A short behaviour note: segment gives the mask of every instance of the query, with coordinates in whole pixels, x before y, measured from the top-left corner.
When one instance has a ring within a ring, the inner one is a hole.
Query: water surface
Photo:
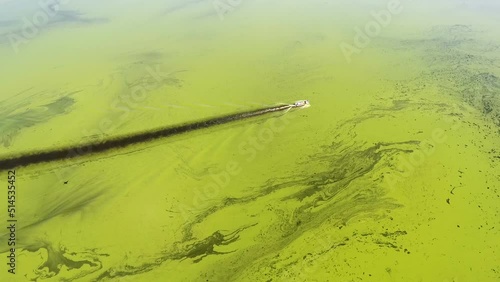
[[[43,9],[32,1],[3,1],[0,5],[0,74],[2,78],[0,102],[0,156],[66,146],[224,114],[310,99],[312,107],[238,122],[88,157],[17,168],[17,247],[18,263],[16,276],[7,273],[5,264],[0,275],[1,281],[256,281],[499,281],[498,207],[500,176],[500,62],[499,5],[493,1],[399,1],[214,1],[73,1]],[[39,25],[33,19],[46,13],[48,19]],[[29,34],[24,19],[36,26]],[[0,238],[5,243],[9,234],[3,229]],[[8,214],[1,212],[0,218],[4,223]],[[4,259],[8,249],[1,242]]]

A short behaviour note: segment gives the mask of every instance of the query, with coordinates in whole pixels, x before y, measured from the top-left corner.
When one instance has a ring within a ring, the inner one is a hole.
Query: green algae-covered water
[[[500,281],[499,229],[500,143],[500,5],[495,1],[310,1],[300,0],[277,1],[182,0],[158,1],[89,1],[73,0],[46,2],[0,1],[0,159],[31,152],[105,140],[161,127],[308,99],[312,107],[270,114],[96,154],[0,171],[3,186],[0,207],[1,281],[467,281]]]

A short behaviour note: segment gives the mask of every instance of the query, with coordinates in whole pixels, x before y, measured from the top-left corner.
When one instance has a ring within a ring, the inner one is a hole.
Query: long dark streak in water
[[[0,159],[0,170],[11,169],[34,164],[78,157],[86,155],[104,152],[112,149],[121,148],[138,143],[150,141],[161,138],[206,128],[231,122],[261,115],[268,113],[290,109],[298,106],[294,104],[271,107],[245,112],[227,115],[179,125],[175,126],[159,128],[130,135],[113,138],[97,142],[90,142],[86,144],[75,145],[58,149],[35,152],[27,153],[16,156]]]

